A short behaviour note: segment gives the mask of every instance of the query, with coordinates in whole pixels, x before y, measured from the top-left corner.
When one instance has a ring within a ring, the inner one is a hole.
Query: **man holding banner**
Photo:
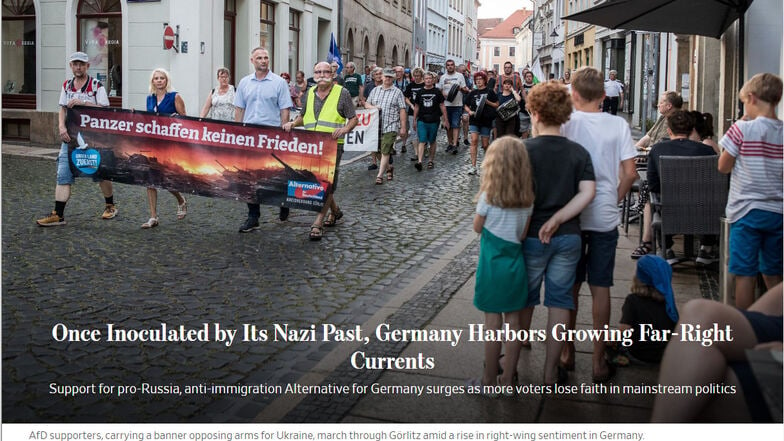
[[[339,208],[334,198],[334,192],[337,186],[339,165],[343,151],[344,139],[345,134],[353,130],[357,123],[356,110],[348,90],[332,82],[332,71],[328,62],[318,62],[314,68],[313,76],[317,83],[316,87],[310,88],[306,93],[300,114],[294,121],[284,124],[283,128],[286,132],[290,132],[292,128],[302,125],[308,130],[330,133],[337,142],[337,153],[333,183],[329,190],[323,207],[312,224],[309,235],[309,240],[318,241],[323,237],[324,227],[331,227],[336,225],[337,221],[343,217],[343,213]]]
[[[237,88],[234,102],[235,108],[235,121],[277,127],[282,127],[283,122],[289,122],[289,110],[293,105],[286,81],[269,70],[269,52],[260,46],[252,50],[250,60],[254,67],[254,72],[241,80]],[[260,203],[248,203],[248,217],[245,223],[240,227],[239,232],[248,232],[259,229]],[[279,217],[282,221],[287,220],[289,213],[289,208],[281,205]]]
[[[60,152],[57,161],[57,183],[55,193],[55,208],[50,215],[36,221],[38,225],[44,227],[65,225],[64,210],[71,193],[71,186],[74,182],[74,177],[70,167],[68,143],[72,141],[66,126],[66,109],[76,106],[108,107],[109,103],[106,90],[101,82],[87,74],[90,65],[88,55],[83,52],[75,52],[70,56],[69,64],[73,74],[73,78],[64,82],[61,90],[59,103],[60,107],[58,118],[59,122],[59,134],[62,141]],[[111,181],[93,178],[98,181],[105,200],[105,209],[102,215],[102,219],[112,219],[118,214],[113,199],[113,189]]]

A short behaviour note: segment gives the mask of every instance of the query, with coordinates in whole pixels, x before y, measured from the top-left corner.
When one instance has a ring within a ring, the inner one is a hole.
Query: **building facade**
[[[515,34],[522,26],[523,22],[527,20],[531,15],[531,11],[523,9],[519,9],[513,13],[502,22],[493,28],[480,35],[479,65],[483,68],[495,70],[501,72],[504,64],[508,61],[512,63],[515,70],[519,70],[522,66],[518,63],[518,51],[525,48],[518,45]]]
[[[438,72],[443,71],[448,47],[448,19],[449,13],[448,0],[431,0],[427,2],[427,19],[426,23],[427,27],[427,51],[426,62],[427,70]]]
[[[329,48],[330,33],[337,31],[337,1],[285,0],[171,0],[149,1],[115,0],[2,0],[3,38],[2,61],[3,105],[3,139],[23,139],[38,143],[56,143],[58,102],[63,81],[71,75],[66,57],[74,51],[85,51],[91,59],[90,74],[102,81],[109,93],[111,106],[144,109],[152,69],[160,67],[170,72],[173,87],[183,96],[189,114],[195,115],[216,83],[216,68],[227,67],[232,71],[233,84],[252,71],[249,52],[258,45],[270,51],[271,69],[275,72],[309,70],[316,60],[325,59]],[[175,34],[172,49],[164,49],[164,30],[168,25]]]
[[[340,45],[344,62],[352,61],[362,68],[371,62],[383,67],[401,65],[408,65],[412,64],[413,48],[414,2],[410,0],[343,0],[341,19],[342,36]]]

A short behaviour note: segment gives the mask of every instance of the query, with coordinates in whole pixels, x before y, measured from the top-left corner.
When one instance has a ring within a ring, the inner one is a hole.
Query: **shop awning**
[[[719,38],[729,26],[746,12],[753,0],[609,0],[592,8],[563,17],[564,20],[573,20],[601,26],[611,29],[621,29],[641,31],[664,32],[707,36]]]

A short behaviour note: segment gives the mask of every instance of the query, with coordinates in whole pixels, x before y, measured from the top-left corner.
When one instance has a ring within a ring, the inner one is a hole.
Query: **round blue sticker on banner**
[[[76,149],[72,152],[71,157],[72,162],[78,170],[86,174],[91,175],[96,173],[100,165],[100,154],[96,149]]]

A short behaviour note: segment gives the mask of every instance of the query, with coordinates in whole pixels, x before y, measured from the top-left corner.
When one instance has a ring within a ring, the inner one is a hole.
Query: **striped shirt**
[[[397,88],[393,86],[386,88],[383,85],[373,88],[367,100],[370,105],[380,108],[382,117],[382,133],[398,132],[401,126],[400,115],[400,109],[405,109],[406,105],[404,99],[403,93]]]
[[[486,199],[486,195],[483,191],[479,198],[476,209],[476,214],[485,217],[484,228],[497,237],[512,243],[522,243],[524,230],[533,211],[533,205],[526,208],[502,208],[495,206],[489,204]]]
[[[729,154],[735,158],[735,162],[730,181],[730,191],[726,211],[728,221],[732,224],[754,209],[777,213],[782,213],[782,178],[783,156],[782,121],[763,117],[759,117],[750,121],[739,120],[733,124],[719,142],[720,146]]]

